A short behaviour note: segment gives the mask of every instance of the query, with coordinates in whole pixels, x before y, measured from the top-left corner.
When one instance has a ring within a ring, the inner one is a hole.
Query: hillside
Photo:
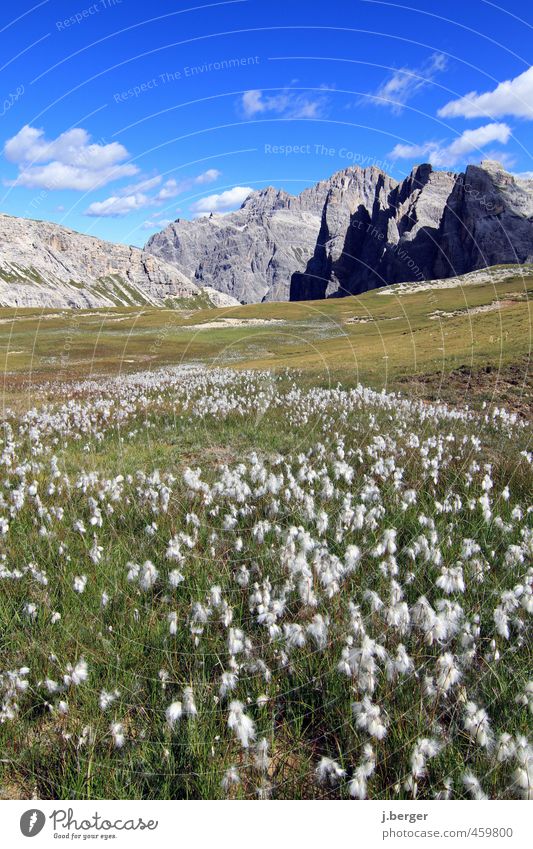
[[[49,222],[14,217],[0,214],[0,306],[31,307],[83,308],[150,305],[155,306],[182,301],[207,305],[224,305],[233,301],[219,293],[198,287],[177,269],[154,256],[136,248],[100,240]]]

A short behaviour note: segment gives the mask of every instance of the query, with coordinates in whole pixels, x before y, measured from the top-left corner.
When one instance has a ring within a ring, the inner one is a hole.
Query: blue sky
[[[506,0],[505,6],[482,0],[412,1],[415,5],[363,0],[332,0],[321,4],[291,0],[236,0],[232,2],[108,0],[23,0],[5,5],[0,13],[1,60],[0,123],[2,197],[0,210],[10,214],[50,220],[104,238],[139,245],[170,220],[236,209],[249,190],[273,185],[294,193],[344,167],[375,164],[400,180],[417,162],[430,161],[438,168],[461,170],[466,163],[495,157],[517,174],[533,172],[533,73],[531,57],[533,14],[526,0]]]

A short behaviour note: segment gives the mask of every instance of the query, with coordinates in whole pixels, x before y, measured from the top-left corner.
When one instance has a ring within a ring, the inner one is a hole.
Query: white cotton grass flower
[[[334,786],[345,777],[346,771],[334,760],[328,757],[323,756],[316,768],[315,772],[319,784],[325,785]]]
[[[82,656],[78,661],[75,666],[67,665],[67,671],[63,678],[64,684],[67,686],[74,685],[76,686],[84,682],[88,677],[88,666],[84,658]]]
[[[88,576],[84,575],[74,577],[73,588],[76,593],[82,594],[86,587],[87,581],[87,577]]]
[[[411,756],[411,771],[414,779],[419,779],[424,778],[427,774],[427,769],[426,765],[428,760],[435,757],[441,751],[441,745],[438,740],[431,738],[419,738],[417,741]]]
[[[383,740],[387,732],[386,725],[381,717],[381,710],[379,706],[372,703],[368,696],[364,696],[363,701],[352,703],[352,709],[356,719],[356,723],[357,727],[367,731],[373,737],[379,740]]]
[[[467,771],[463,776],[463,783],[468,794],[472,799],[480,801],[488,798],[484,792],[478,779],[471,771]]]
[[[225,772],[221,782],[222,788],[227,794],[232,788],[238,786],[241,782],[240,776],[236,766],[230,766]]]
[[[104,711],[118,698],[120,694],[118,688],[112,692],[107,691],[104,689],[102,689],[99,696],[99,706],[102,711]]]
[[[446,593],[450,594],[458,592],[464,593],[465,589],[465,585],[462,567],[458,565],[454,567],[443,567],[440,575],[436,581],[436,585]]]
[[[238,680],[238,673],[235,671],[226,671],[222,673],[220,680],[220,685],[219,690],[220,698],[225,698],[227,694],[234,690],[237,686]]]
[[[188,686],[183,689],[183,712],[187,717],[192,718],[196,717],[198,713],[194,698],[193,691],[192,687]]]
[[[173,589],[176,588],[185,580],[184,577],[180,571],[175,569],[170,572],[168,576],[168,580],[169,584]]]
[[[518,765],[513,774],[513,779],[514,785],[518,790],[521,797],[529,800],[533,799],[533,749],[526,737],[520,735],[516,739],[516,743],[515,758]]]
[[[112,722],[110,726],[110,732],[112,736],[115,748],[122,748],[125,743],[125,738],[124,727],[122,723],[118,722]]]
[[[36,604],[28,602],[24,606],[23,610],[25,615],[31,620],[36,620],[38,613],[38,609]]]
[[[181,719],[183,712],[182,703],[179,701],[175,701],[169,705],[165,712],[166,721],[168,726],[172,729],[174,728],[177,722]]]
[[[496,746],[496,760],[499,762],[503,762],[512,758],[516,752],[516,746],[513,738],[509,733],[505,732],[499,735]]]
[[[465,706],[465,714],[463,718],[463,726],[473,740],[482,748],[487,748],[491,745],[492,737],[488,715],[484,709],[478,707],[473,701],[468,701]]]
[[[56,611],[54,612],[53,612],[50,618],[51,625],[52,624],[54,624],[60,621],[62,617],[60,613]]]
[[[443,781],[442,789],[438,790],[434,795],[435,800],[448,800],[452,797],[453,789],[453,781],[451,777],[447,776]]]
[[[533,680],[529,680],[525,688],[524,692],[517,695],[515,699],[516,703],[520,705],[524,706],[528,708],[529,712],[533,714]]]
[[[171,636],[176,635],[178,628],[178,616],[177,612],[173,611],[168,613],[167,617],[169,625],[169,632]]]
[[[327,645],[328,631],[328,627],[329,621],[327,617],[325,618],[320,614],[316,614],[311,622],[307,627],[306,630],[315,643],[318,649],[325,649]]]
[[[230,703],[228,721],[228,727],[233,730],[236,736],[239,740],[243,748],[248,748],[251,742],[253,742],[256,736],[255,725],[252,719],[244,713],[244,705],[239,701],[235,700]]]
[[[261,772],[267,772],[270,763],[270,759],[268,755],[269,745],[268,740],[264,737],[256,743],[254,750],[254,765],[257,770]]]
[[[266,694],[262,694],[257,697],[256,702],[257,706],[260,708],[264,707],[269,703],[269,699],[267,695]]]
[[[142,566],[139,573],[139,584],[141,588],[146,591],[152,589],[158,578],[158,572],[154,564],[150,560],[146,560]]]
[[[437,658],[437,673],[436,684],[438,689],[446,694],[453,685],[460,681],[461,677],[461,672],[456,664],[456,659],[451,652],[446,652]]]
[[[367,788],[368,780],[375,771],[376,763],[376,759],[374,750],[370,744],[363,745],[363,757],[361,763],[355,769],[352,777],[348,785],[349,792],[352,797],[361,800],[367,798]]]

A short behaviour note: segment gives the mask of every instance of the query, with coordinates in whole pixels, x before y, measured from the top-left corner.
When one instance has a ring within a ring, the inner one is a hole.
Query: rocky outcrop
[[[291,276],[294,272],[305,268],[308,261],[312,258],[320,225],[320,218],[330,181],[325,181],[295,196],[271,187],[251,194],[238,211],[223,216],[214,215],[190,221],[179,219],[149,240],[145,249],[177,267],[199,285],[209,285],[244,302],[254,302],[264,300],[288,300]]]
[[[261,300],[300,300],[359,293],[388,284],[453,276],[499,263],[521,263],[533,260],[533,181],[516,179],[496,163],[488,160],[479,166],[469,166],[464,173],[434,171],[431,165],[416,166],[408,177],[399,183],[377,168],[348,168],[296,196],[270,188],[251,194],[237,212],[190,221],[178,220],[150,239],[145,249],[172,264],[199,284],[208,285],[248,303]]]
[[[127,305],[158,305],[186,302],[212,305],[222,297],[218,293],[214,296],[200,288],[175,267],[147,252],[136,248],[108,242],[78,233],[53,223],[13,217],[0,214],[0,305],[24,307],[109,307]]]

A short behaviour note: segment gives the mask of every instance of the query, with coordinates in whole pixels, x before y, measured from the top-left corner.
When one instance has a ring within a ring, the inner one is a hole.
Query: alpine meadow
[[[533,290],[533,70],[519,55],[533,23],[525,3],[420,4],[417,10],[393,3],[332,1],[328,10],[305,4],[235,0],[192,7],[160,0],[150,11],[142,3],[34,4],[1,12],[5,50],[0,237],[0,360],[2,371],[0,445],[0,797],[5,800],[283,800],[416,802],[533,800],[533,571],[531,309]]]

